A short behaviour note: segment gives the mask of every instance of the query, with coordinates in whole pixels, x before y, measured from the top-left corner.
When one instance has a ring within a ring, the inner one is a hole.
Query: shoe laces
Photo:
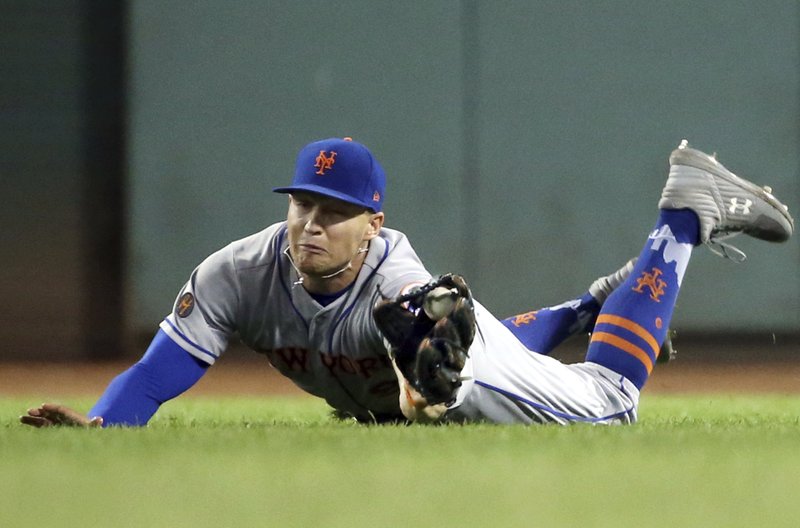
[[[745,261],[747,257],[745,253],[736,247],[724,241],[740,234],[739,232],[735,232],[731,233],[712,233],[706,244],[712,252],[719,256],[730,260],[737,264]]]

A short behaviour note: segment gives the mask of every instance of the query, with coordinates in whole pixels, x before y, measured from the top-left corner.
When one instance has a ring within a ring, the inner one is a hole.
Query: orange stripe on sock
[[[660,345],[648,330],[631,320],[618,316],[606,314],[600,314],[595,324],[606,323],[621,327],[632,332],[633,333],[644,340],[652,349],[654,358],[658,356],[660,349]]]
[[[591,339],[592,343],[596,341],[609,344],[636,357],[646,368],[648,375],[650,374],[653,368],[653,363],[651,358],[643,349],[616,335],[605,332],[593,332]]]

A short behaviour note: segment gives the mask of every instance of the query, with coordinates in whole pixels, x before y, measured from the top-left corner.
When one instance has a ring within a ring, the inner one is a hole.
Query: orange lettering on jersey
[[[367,379],[386,370],[392,369],[391,361],[385,356],[370,356],[362,358],[351,358],[347,356],[339,354],[329,354],[324,352],[318,351],[319,356],[322,363],[326,368],[331,376],[337,377],[342,374],[355,375]]]
[[[359,372],[364,378],[370,378],[372,374],[380,369],[377,357],[366,357],[366,358],[355,359]]]
[[[314,167],[318,169],[315,174],[320,175],[324,175],[325,171],[331,169],[335,162],[335,157],[338,153],[334,151],[331,151],[329,156],[326,156],[325,150],[321,150],[315,161]]]
[[[522,325],[526,325],[535,320],[536,320],[536,315],[538,311],[533,311],[515,316],[512,322],[516,328]]]
[[[280,357],[284,366],[290,371],[295,371],[308,372],[308,350],[300,348],[279,348],[272,351],[272,352]],[[280,366],[275,365],[281,370]]]
[[[320,358],[323,364],[328,370],[331,376],[335,376],[335,372],[334,370],[336,366],[337,362],[336,357],[319,351]]]
[[[650,298],[656,302],[660,302],[659,297],[664,294],[667,283],[658,277],[664,273],[659,269],[653,266],[652,273],[642,272],[642,277],[637,279],[637,286],[631,289],[634,291],[640,293],[644,293],[644,288],[647,288],[650,294]]]

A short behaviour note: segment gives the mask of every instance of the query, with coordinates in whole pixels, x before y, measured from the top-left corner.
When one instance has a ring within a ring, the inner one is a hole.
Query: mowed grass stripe
[[[34,402],[17,399],[0,400],[0,526],[438,526],[795,526],[800,514],[800,496],[796,483],[800,468],[800,398],[792,396],[644,396],[638,424],[631,427],[575,426],[364,426],[332,419],[325,405],[311,398],[282,399],[190,398],[167,403],[149,428],[108,430],[34,430],[16,424],[16,415]],[[91,400],[63,401],[80,409],[89,409]]]

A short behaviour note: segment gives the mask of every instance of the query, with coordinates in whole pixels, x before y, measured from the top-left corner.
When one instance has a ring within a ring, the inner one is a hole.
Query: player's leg
[[[463,383],[457,394],[456,402],[448,407],[443,420],[459,422],[487,421],[495,423],[549,423],[566,424],[575,422],[594,423],[630,423],[635,421],[639,392],[632,383],[619,374],[599,365],[586,363],[568,365],[550,356],[532,353],[498,320],[476,301],[475,309],[478,331],[470,351],[470,360],[461,374]]]
[[[623,375],[639,389],[645,384],[666,334],[680,287],[693,247],[701,243],[713,244],[719,236],[742,233],[770,241],[785,241],[793,232],[793,222],[786,207],[773,197],[769,188],[761,188],[732,174],[712,157],[690,148],[684,142],[672,153],[670,173],[659,204],[660,214],[655,228],[649,237],[631,274],[607,299],[598,316],[586,358],[587,362],[599,364]],[[730,246],[724,245],[722,255],[732,256]]]
[[[651,372],[667,330],[685,271],[693,248],[699,242],[699,228],[697,215],[690,209],[676,210],[662,210],[655,227],[643,249],[631,274],[607,299],[597,318],[587,355],[586,361],[600,364],[623,375],[641,389]]]
[[[575,422],[602,423],[630,423],[635,422],[640,388],[646,379],[665,333],[677,293],[677,287],[665,287],[656,281],[655,305],[661,309],[651,319],[662,317],[662,329],[642,328],[643,306],[634,305],[641,295],[634,291],[642,269],[658,266],[666,270],[664,251],[653,250],[653,240],[649,240],[630,275],[605,300],[596,324],[586,364],[566,365],[550,357],[529,353],[507,340],[516,338],[509,332],[507,339],[487,321],[482,321],[480,336],[487,336],[486,353],[481,353],[483,349],[471,349],[474,370],[469,377],[470,390],[463,395],[463,402],[448,412],[445,418],[456,421],[483,419],[505,423],[553,422],[563,424]],[[669,256],[680,262],[680,268],[684,270],[693,245],[698,239],[698,216],[690,210],[676,211],[662,211],[653,237],[671,228],[688,241],[682,244],[673,238],[673,243],[681,251],[670,250]],[[624,326],[625,333],[609,327],[609,322]],[[674,262],[669,270],[675,276],[677,267]],[[635,330],[634,335],[628,335],[628,328]],[[647,346],[651,352],[643,351]]]
[[[547,356],[530,353],[511,332],[476,303],[479,332],[470,351],[471,362],[462,374],[464,381],[456,402],[445,415],[444,419],[459,421],[485,420],[497,422],[522,423],[550,422],[629,423],[636,421],[639,390],[646,380],[660,341],[664,338],[679,286],[694,243],[712,243],[718,234],[743,232],[762,239],[777,241],[788,239],[793,230],[793,223],[784,207],[767,192],[731,174],[708,155],[683,147],[672,153],[670,175],[659,205],[662,210],[656,229],[650,236],[634,271],[604,303],[595,328],[587,362],[567,365]]]
[[[628,277],[633,269],[635,260],[631,260],[614,273],[597,279],[581,297],[550,307],[524,313],[502,320],[502,322],[529,350],[546,355],[568,338],[576,334],[589,332],[594,325],[597,316],[603,303],[610,293]]]

